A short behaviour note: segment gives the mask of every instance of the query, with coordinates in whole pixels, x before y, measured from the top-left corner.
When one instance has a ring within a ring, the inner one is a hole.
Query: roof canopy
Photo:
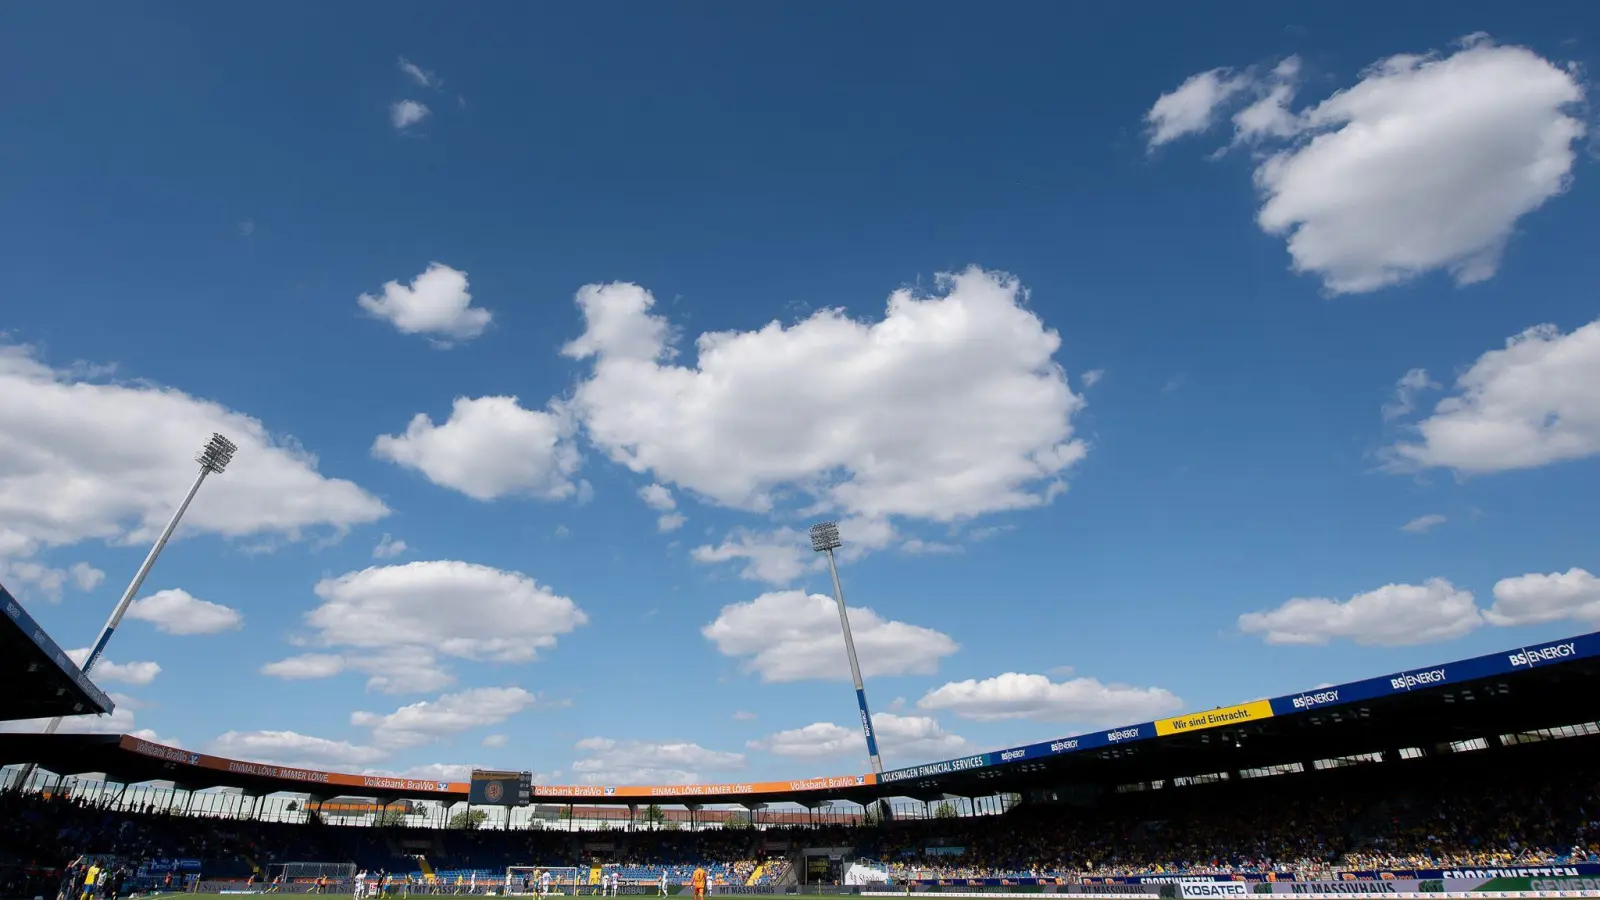
[[[814,806],[830,800],[868,801],[889,795],[933,800],[944,796],[978,796],[1069,784],[1102,787],[1183,775],[1189,776],[1298,763],[1310,768],[1316,760],[1411,748],[1432,752],[1460,741],[1600,721],[1600,632],[1330,687],[883,773],[772,782],[661,786],[535,785],[532,800],[625,804],[800,803]],[[346,796],[464,802],[469,784],[315,771],[226,759],[159,745],[130,736],[0,734],[0,764],[33,763],[61,775],[103,771],[114,782],[173,781],[189,789],[229,786],[255,793],[297,792],[325,797]]]
[[[110,713],[114,707],[112,701],[84,675],[78,667],[29,615],[18,600],[0,585],[0,667],[0,685],[7,687],[0,695],[0,721]]]

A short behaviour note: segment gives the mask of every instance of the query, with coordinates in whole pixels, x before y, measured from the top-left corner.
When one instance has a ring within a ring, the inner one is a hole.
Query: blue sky
[[[1345,5],[1318,15],[1266,5],[1148,14],[1061,4],[809,6],[690,4],[287,5],[244,11],[38,5],[0,12],[0,245],[6,248],[0,332],[0,576],[65,647],[87,646],[192,474],[188,458],[217,429],[242,444],[235,466],[203,491],[96,676],[124,700],[108,730],[138,729],[193,749],[335,769],[438,773],[465,765],[530,768],[551,782],[723,780],[864,771],[855,711],[825,577],[796,535],[822,517],[845,521],[845,585],[890,767],[1315,686],[1591,629],[1600,617],[1591,499],[1600,483],[1600,338],[1591,95],[1596,15],[1553,7]]]

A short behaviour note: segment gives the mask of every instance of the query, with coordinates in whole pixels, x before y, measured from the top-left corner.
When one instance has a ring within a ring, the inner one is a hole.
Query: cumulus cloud
[[[520,663],[533,660],[539,650],[552,648],[559,637],[588,622],[586,616],[571,599],[557,594],[524,574],[466,562],[442,560],[373,567],[320,581],[313,589],[323,603],[306,614],[306,621],[316,632],[315,641],[324,647],[349,647],[362,649],[399,648],[429,659],[434,654],[472,660]]]
[[[1432,271],[1446,271],[1463,286],[1492,277],[1518,221],[1567,189],[1584,124],[1575,114],[1585,95],[1575,72],[1522,47],[1497,46],[1482,36],[1471,36],[1453,53],[1400,54],[1377,62],[1355,84],[1297,112],[1289,110],[1299,79],[1299,60],[1286,60],[1268,74],[1229,75],[1224,69],[1200,74],[1157,102],[1148,115],[1152,145],[1209,129],[1221,107],[1243,95],[1257,98],[1234,117],[1236,141],[1253,145],[1260,153],[1253,180],[1263,199],[1257,222],[1265,232],[1286,238],[1294,270],[1319,276],[1330,293],[1361,293],[1403,282]]]
[[[242,760],[305,768],[337,768],[365,766],[385,758],[387,754],[383,749],[306,735],[291,731],[237,731],[229,730],[210,742],[207,749],[212,754]]]
[[[794,529],[784,527],[768,531],[760,531],[741,528],[735,529],[718,544],[697,546],[690,553],[692,559],[698,563],[711,564],[738,561],[742,563],[740,578],[779,585],[789,584],[801,577],[813,564],[808,536]]]
[[[996,721],[1018,719],[1104,725],[1114,725],[1148,720],[1175,712],[1181,708],[1182,700],[1164,688],[1105,684],[1094,678],[1080,677],[1054,683],[1045,675],[1009,672],[983,680],[971,679],[948,683],[925,694],[917,703],[918,708],[930,711],[946,711],[974,721]]]
[[[403,131],[421,122],[431,114],[429,107],[422,103],[414,100],[406,99],[392,104],[390,108],[391,123],[395,129]]]
[[[243,615],[230,607],[197,598],[180,589],[167,589],[135,601],[127,611],[127,617],[152,623],[161,632],[174,635],[207,635],[240,629],[243,622]]]
[[[225,475],[210,478],[186,515],[180,534],[210,533],[232,538],[267,535],[298,541],[311,529],[330,529],[335,533],[381,518],[390,512],[381,501],[350,482],[319,475],[315,458],[290,438],[276,438],[257,420],[174,389],[141,382],[122,384],[97,381],[80,366],[59,371],[44,364],[31,347],[0,344],[0,501],[0,556],[15,561],[33,556],[39,549],[93,540],[140,544],[154,539],[193,480],[195,454],[214,431],[225,434],[240,447]],[[90,572],[80,585],[99,581]]]
[[[402,55],[398,60],[398,68],[419,86],[429,88],[438,88],[442,82],[436,74],[423,68]]]
[[[81,591],[90,591],[99,585],[105,576],[104,572],[84,562],[75,563],[66,569],[53,567],[31,559],[7,560],[0,557],[0,583],[10,584],[20,596],[26,599],[36,593],[51,602],[60,602],[64,588],[70,585]]]
[[[112,698],[117,708],[109,715],[89,716],[74,716],[63,719],[58,732],[66,734],[131,735],[147,741],[170,745],[180,745],[179,739],[160,735],[152,729],[137,727],[134,707],[138,705],[136,701],[113,693]],[[26,719],[0,722],[0,733],[40,733],[48,723],[48,719]]]
[[[473,728],[499,724],[536,703],[539,697],[520,687],[484,687],[440,696],[435,700],[413,703],[386,714],[357,711],[350,716],[352,725],[371,729],[374,741],[379,747],[400,748],[419,746]]]
[[[425,414],[414,415],[403,434],[378,436],[373,446],[373,455],[421,473],[434,483],[484,502],[513,494],[555,501],[580,495],[581,487],[573,478],[582,461],[574,439],[574,423],[558,403],[552,403],[547,410],[525,410],[515,396],[488,396],[477,398],[456,397],[449,420],[438,426]]]
[[[152,661],[142,661],[126,663],[117,663],[103,657],[95,663],[90,679],[96,683],[107,682],[118,682],[135,686],[144,686],[150,684],[161,671],[161,665]],[[66,651],[67,656],[80,668],[88,657],[91,648],[78,648]]]
[[[386,282],[380,295],[360,294],[357,304],[371,315],[389,322],[402,333],[427,335],[442,346],[479,337],[492,320],[492,313],[485,308],[472,306],[472,296],[468,289],[468,274],[434,261],[407,286],[397,281]]]
[[[1493,588],[1495,603],[1483,614],[1491,624],[1503,626],[1532,625],[1561,620],[1573,620],[1587,624],[1600,623],[1600,579],[1584,569],[1573,568],[1564,573],[1533,573],[1500,580]]]
[[[1483,617],[1470,591],[1457,588],[1445,579],[1433,578],[1421,585],[1389,584],[1342,601],[1325,598],[1293,598],[1273,610],[1241,614],[1237,625],[1243,633],[1261,636],[1268,644],[1321,645],[1340,638],[1364,645],[1395,646],[1428,643],[1458,638],[1481,626]]]
[[[1218,68],[1191,76],[1172,92],[1160,96],[1145,116],[1148,146],[1153,149],[1183,136],[1203,133],[1211,128],[1221,107],[1250,86],[1250,77],[1222,68]]]
[[[1414,534],[1422,534],[1426,533],[1435,527],[1446,522],[1448,517],[1438,514],[1426,514],[1408,521],[1399,529],[1404,532]]]
[[[640,488],[639,495],[646,505],[660,513],[657,523],[658,531],[668,532],[678,529],[687,521],[685,516],[676,511],[676,501],[669,489],[657,483]]]
[[[508,739],[506,735],[502,734],[492,734],[484,737],[481,744],[485,747],[494,748],[502,748],[508,745]]]
[[[260,673],[285,680],[297,680],[320,679],[336,675],[344,670],[344,660],[340,655],[329,654],[307,653],[268,663],[261,667]]]
[[[1593,456],[1600,452],[1600,354],[1600,320],[1564,334],[1552,324],[1533,327],[1508,340],[1504,348],[1488,351],[1456,379],[1452,393],[1440,401],[1426,418],[1414,424],[1414,435],[1387,450],[1387,466],[1400,472],[1441,466],[1468,475],[1529,468]]]
[[[815,503],[868,519],[904,516],[943,521],[1041,505],[1055,495],[1052,486],[1087,450],[1073,434],[1072,416],[1084,406],[1053,357],[1061,342],[1025,305],[1025,291],[1015,278],[974,268],[937,278],[938,295],[923,297],[906,288],[891,295],[883,318],[865,322],[828,308],[788,326],[775,322],[757,331],[705,333],[697,339],[694,365],[678,365],[675,336],[647,290],[632,284],[588,285],[576,295],[586,329],[562,351],[593,366],[578,385],[571,403],[593,441],[614,461],[727,507],[769,512],[781,498],[808,495]]]
[[[882,753],[893,756],[897,764],[912,764],[959,755],[971,750],[971,744],[961,736],[949,733],[933,718],[924,716],[904,716],[891,713],[879,713],[873,716],[873,724]],[[865,757],[866,751],[865,739],[860,727],[847,727],[829,722],[818,722],[800,728],[781,731],[747,743],[747,747],[783,756],[809,758],[853,755]]]
[[[1424,391],[1440,389],[1440,385],[1432,381],[1426,369],[1414,368],[1405,373],[1396,383],[1392,400],[1383,407],[1382,416],[1387,421],[1409,416],[1416,408],[1418,394]]]
[[[745,760],[744,754],[711,750],[694,743],[682,742],[651,743],[634,740],[618,740],[602,737],[591,737],[578,741],[575,747],[583,756],[572,764],[571,770],[581,783],[610,785],[631,784],[680,784],[702,782],[702,772],[721,772],[743,768]]]
[[[757,672],[765,682],[784,682],[810,679],[847,680],[851,678],[835,601],[827,596],[797,591],[765,593],[752,601],[727,605],[701,632],[723,655],[743,659],[747,670]],[[864,678],[879,675],[930,674],[936,671],[940,660],[959,649],[955,641],[938,630],[885,619],[869,608],[851,607],[848,614]]]
[[[372,553],[374,558],[382,559],[395,557],[404,553],[409,549],[404,540],[393,538],[390,534],[384,533]]]

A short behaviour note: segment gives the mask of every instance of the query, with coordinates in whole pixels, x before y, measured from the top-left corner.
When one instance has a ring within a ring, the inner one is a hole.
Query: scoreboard
[[[474,805],[516,807],[529,805],[531,801],[532,785],[532,772],[512,772],[472,770],[470,779],[469,804]]]

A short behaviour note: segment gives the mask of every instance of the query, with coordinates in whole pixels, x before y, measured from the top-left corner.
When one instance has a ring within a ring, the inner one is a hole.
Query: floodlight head
[[[214,433],[208,443],[196,458],[205,471],[212,474],[218,474],[222,473],[231,460],[237,449],[235,444],[219,433]]]
[[[816,553],[837,549],[841,546],[838,523],[833,521],[829,521],[813,525],[809,531],[813,549]]]

